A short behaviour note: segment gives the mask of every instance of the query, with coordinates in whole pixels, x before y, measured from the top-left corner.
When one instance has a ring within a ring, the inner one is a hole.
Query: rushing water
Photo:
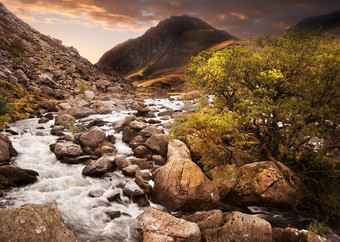
[[[122,185],[126,187],[136,187],[134,179],[125,177],[120,170],[113,172],[101,179],[88,177],[81,175],[84,165],[71,165],[60,163],[49,149],[49,145],[55,143],[58,137],[49,134],[54,121],[44,124],[38,124],[38,119],[30,119],[17,122],[11,125],[11,130],[16,131],[19,135],[9,135],[14,147],[19,153],[12,163],[22,168],[36,170],[39,174],[38,181],[30,185],[13,189],[0,200],[0,206],[12,207],[27,204],[39,204],[54,205],[60,210],[63,221],[76,235],[78,240],[83,241],[138,241],[136,217],[146,209],[140,207],[122,194]],[[117,155],[126,156],[131,156],[133,152],[122,140],[122,134],[114,131],[111,126],[112,122],[123,119],[133,111],[126,110],[104,115],[93,115],[86,119],[87,123],[96,118],[100,118],[109,123],[103,127],[107,134],[113,134],[116,138]],[[278,224],[289,224],[302,220],[291,212],[283,212],[257,207],[250,207],[248,212]],[[148,99],[144,101],[155,113],[165,111],[168,107],[179,111],[183,105],[182,101],[175,98],[170,99]],[[107,197],[118,192],[121,194],[121,202],[108,202]],[[121,216],[112,220],[105,212],[120,211]],[[161,119],[162,124],[169,121]],[[160,207],[152,203],[152,207]],[[95,195],[89,196],[90,193]],[[234,210],[229,208],[227,210]]]

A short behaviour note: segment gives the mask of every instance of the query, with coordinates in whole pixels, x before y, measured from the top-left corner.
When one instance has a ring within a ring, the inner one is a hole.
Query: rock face
[[[9,165],[5,165],[7,166],[0,166],[0,189],[14,186],[18,186],[25,185],[35,182],[37,179],[38,173],[32,170],[25,169],[21,169],[21,168]]]
[[[222,198],[225,202],[234,202],[245,205],[255,205],[259,204],[263,205],[283,207],[293,205],[296,201],[298,197],[298,189],[290,179],[292,172],[285,166],[281,163],[279,163],[281,170],[274,166],[272,162],[255,162],[253,163],[247,164],[237,168],[233,165],[229,165],[217,168],[212,171],[213,182],[219,190]]]
[[[228,214],[224,218],[225,224],[217,229],[206,229],[203,233],[204,238],[208,242],[219,241],[217,242],[230,241],[259,241],[272,242],[272,229],[270,224],[266,221],[260,218],[238,212],[233,212]]]
[[[106,135],[104,131],[101,129],[95,126],[88,131],[81,134],[79,138],[80,143],[84,146],[89,146],[87,147],[95,148],[96,147],[106,139]]]
[[[61,217],[59,211],[53,207],[42,205],[25,205],[27,206],[16,208],[4,208],[0,209],[0,228],[7,228],[5,229],[0,229],[0,241],[58,241],[62,242],[67,241],[71,242],[76,240],[74,234],[63,226],[61,222]]]
[[[164,241],[200,241],[200,231],[198,226],[194,223],[186,221],[183,219],[179,219],[167,213],[151,208],[146,210],[143,214],[138,217],[141,232],[143,236],[143,242]]]

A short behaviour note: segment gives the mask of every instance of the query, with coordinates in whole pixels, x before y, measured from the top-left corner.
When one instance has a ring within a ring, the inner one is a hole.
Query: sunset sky
[[[42,33],[62,40],[65,45],[77,47],[81,55],[89,59],[92,63],[96,63],[103,53],[119,43],[131,38],[135,38],[141,35],[149,28],[156,25],[159,21],[174,15],[187,15],[199,17],[216,28],[224,30],[233,35],[243,39],[256,38],[264,34],[269,33],[278,36],[288,28],[304,18],[328,13],[340,9],[340,0],[334,0],[75,0],[55,0],[51,1],[41,0],[5,0],[1,3],[23,20]]]

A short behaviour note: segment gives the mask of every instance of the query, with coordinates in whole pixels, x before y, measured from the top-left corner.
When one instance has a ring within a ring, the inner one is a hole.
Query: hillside
[[[320,29],[320,28],[325,31],[333,35],[338,38],[340,37],[340,10],[333,12],[323,15],[316,16],[307,18],[301,21],[294,26],[290,28],[290,30],[294,28],[301,29],[309,30],[312,31],[316,31]]]
[[[60,40],[44,35],[35,30],[11,13],[4,5],[0,3],[0,97],[10,98],[14,105],[14,109],[12,119],[27,117],[28,113],[32,113],[36,109],[40,108],[41,101],[45,99],[64,99],[77,94],[79,87],[85,87],[94,91],[101,88],[103,82],[106,82],[106,88],[110,86],[117,86],[119,82],[124,83],[120,85],[128,85],[128,82],[122,80],[117,76],[107,75],[101,72],[87,60],[79,55],[78,51],[73,47],[65,47]]]
[[[129,77],[140,82],[142,80],[144,86],[148,86],[148,83],[158,83],[160,88],[161,87],[170,89],[183,83],[182,78],[186,64],[191,57],[197,54],[201,51],[226,41],[238,39],[224,31],[218,30],[198,18],[187,16],[174,16],[170,18],[162,21],[155,27],[150,28],[148,31],[138,38],[129,40],[114,47],[103,55],[97,64],[100,68],[108,68],[112,69],[118,73]]]

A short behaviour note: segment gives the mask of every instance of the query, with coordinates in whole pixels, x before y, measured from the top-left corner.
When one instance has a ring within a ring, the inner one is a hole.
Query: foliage
[[[329,229],[325,224],[317,222],[315,222],[311,223],[308,227],[307,230],[315,233],[321,236],[324,236],[329,230]]]
[[[6,95],[2,94],[1,96],[0,94],[0,116],[8,114],[11,108],[11,103],[10,105],[11,101],[10,100]]]
[[[86,82],[84,81],[80,82],[79,82],[77,86],[77,92],[82,94],[86,91],[88,87]]]
[[[171,132],[174,136],[182,138],[203,157],[208,156],[207,150],[213,153],[221,160],[233,161],[228,152],[220,153],[216,147],[221,147],[225,150],[245,150],[252,155],[254,161],[271,159],[274,163],[281,161],[290,167],[301,178],[305,199],[303,204],[316,212],[323,213],[325,218],[329,222],[340,218],[340,210],[339,173],[336,169],[336,161],[331,158],[339,155],[340,143],[340,127],[339,123],[340,97],[340,49],[339,40],[334,40],[329,36],[320,32],[291,31],[278,38],[271,38],[266,36],[254,41],[244,41],[239,45],[219,52],[202,52],[196,57],[192,59],[187,71],[192,89],[198,90],[204,95],[213,95],[214,99],[210,107],[202,104],[196,113],[179,119]],[[206,144],[196,138],[203,133],[212,139]],[[209,164],[218,165],[220,164],[215,160]]]

